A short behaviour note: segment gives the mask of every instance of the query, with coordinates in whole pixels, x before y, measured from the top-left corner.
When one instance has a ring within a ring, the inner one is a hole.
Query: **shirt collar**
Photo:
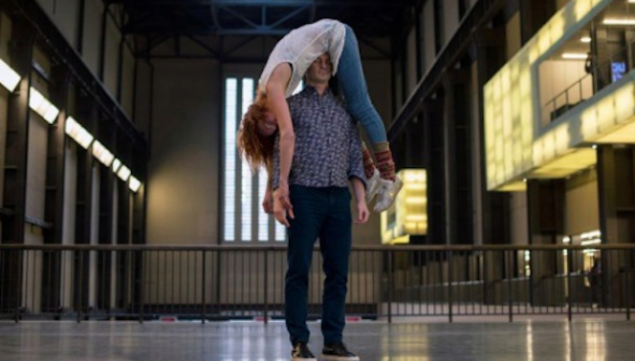
[[[302,92],[306,94],[307,95],[311,96],[315,95],[319,95],[316,88],[314,86],[310,85],[306,85]],[[331,89],[327,87],[327,88],[324,94],[321,95],[332,95]]]

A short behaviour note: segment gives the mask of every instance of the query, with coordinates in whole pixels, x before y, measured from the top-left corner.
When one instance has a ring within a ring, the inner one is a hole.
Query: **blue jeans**
[[[354,118],[361,123],[369,138],[372,144],[375,144],[387,141],[387,134],[383,123],[369,96],[365,79],[363,72],[359,50],[358,42],[352,29],[346,24],[346,35],[342,53],[339,62],[337,72],[338,85],[347,103],[348,112]]]
[[[288,229],[288,253],[287,257],[288,267],[285,280],[285,320],[292,344],[299,342],[307,343],[309,339],[309,331],[306,324],[307,314],[307,302],[309,271],[312,258],[314,243],[319,237],[323,263],[323,270],[326,275],[322,303],[322,319],[321,328],[325,344],[337,344],[342,342],[342,336],[345,323],[345,301],[347,290],[348,265],[352,239],[352,218],[350,208],[351,197],[348,188],[331,187],[325,188],[316,188],[290,185],[290,197],[296,219],[289,219],[290,225]]]

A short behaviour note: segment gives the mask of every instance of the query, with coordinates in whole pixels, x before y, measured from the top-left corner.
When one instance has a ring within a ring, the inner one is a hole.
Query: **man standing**
[[[303,91],[288,100],[295,136],[295,146],[289,179],[280,179],[279,141],[277,139],[274,154],[273,186],[274,190],[274,214],[277,220],[288,227],[288,268],[285,280],[285,309],[286,323],[293,349],[292,361],[317,360],[307,346],[309,339],[309,331],[306,324],[307,312],[308,277],[315,240],[319,238],[325,275],[321,329],[324,339],[322,354],[324,360],[360,360],[356,355],[348,351],[343,342],[343,331],[345,324],[345,301],[347,290],[348,267],[352,238],[352,217],[350,209],[351,195],[348,188],[349,180],[354,191],[358,215],[354,223],[366,223],[369,214],[365,200],[365,178],[362,159],[361,142],[356,128],[343,105],[331,92],[328,87],[332,71],[332,65],[328,54],[324,54],[312,63],[305,76],[307,85]],[[291,205],[285,204],[283,197],[278,191],[278,185],[285,182],[289,185]]]

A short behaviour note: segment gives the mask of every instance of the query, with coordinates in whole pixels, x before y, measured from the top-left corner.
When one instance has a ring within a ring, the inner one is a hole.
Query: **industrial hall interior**
[[[635,354],[635,160],[635,0],[0,0],[0,360],[191,361],[504,361],[632,361]]]

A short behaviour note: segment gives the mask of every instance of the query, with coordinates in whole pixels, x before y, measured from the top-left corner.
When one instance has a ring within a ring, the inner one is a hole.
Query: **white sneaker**
[[[376,169],[375,168],[373,175],[369,178],[366,179],[367,186],[366,193],[366,203],[369,204],[378,192],[380,188],[380,184],[382,180],[380,177],[380,172]]]
[[[379,213],[384,211],[391,207],[397,195],[401,189],[403,185],[402,181],[397,177],[394,182],[381,179],[380,188],[377,197],[376,203],[373,210]]]

